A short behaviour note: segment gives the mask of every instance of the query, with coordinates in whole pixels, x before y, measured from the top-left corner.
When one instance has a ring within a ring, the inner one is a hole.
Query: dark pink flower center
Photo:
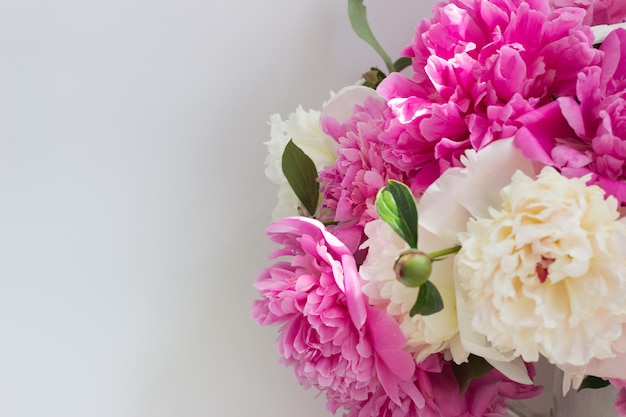
[[[535,271],[541,283],[545,282],[548,276],[548,269],[549,265],[555,261],[555,259],[542,256],[542,258],[540,262],[538,262],[536,266]]]

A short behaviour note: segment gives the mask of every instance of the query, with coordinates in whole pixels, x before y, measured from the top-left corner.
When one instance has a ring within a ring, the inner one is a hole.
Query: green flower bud
[[[373,67],[367,72],[362,75],[364,81],[363,85],[371,88],[376,89],[379,84],[386,78],[385,74],[377,68]]]
[[[394,271],[398,280],[405,285],[412,288],[419,287],[429,280],[432,270],[432,259],[425,253],[416,249],[410,249],[401,253],[394,265]]]

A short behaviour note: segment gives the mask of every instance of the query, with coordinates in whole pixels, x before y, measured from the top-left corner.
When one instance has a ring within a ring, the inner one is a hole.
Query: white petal
[[[465,164],[466,168],[450,168],[426,190],[420,201],[419,210],[421,226],[449,242],[457,242],[456,233],[466,230],[466,223],[470,216],[477,217],[487,217],[489,207],[499,207],[501,199],[499,193],[502,188],[510,183],[511,178],[515,172],[520,171],[528,175],[533,175],[535,171],[532,161],[528,160],[513,144],[513,140],[509,138],[496,141],[492,143],[478,152],[471,150],[467,152],[462,160]]]
[[[353,109],[355,104],[363,104],[367,97],[376,97],[380,98],[374,89],[358,85],[352,85],[343,88],[326,103],[321,112],[321,117],[329,116],[333,117],[340,123],[342,123],[353,115]]]
[[[610,33],[614,30],[621,27],[626,29],[626,23],[615,23],[617,24],[605,25],[607,24],[593,26],[591,27],[594,37],[594,45],[603,42]]]

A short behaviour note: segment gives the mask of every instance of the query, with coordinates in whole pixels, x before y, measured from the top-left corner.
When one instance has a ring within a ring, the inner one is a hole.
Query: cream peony
[[[565,370],[584,369],[591,361],[615,357],[614,347],[623,335],[623,327],[626,322],[626,244],[625,239],[626,225],[619,217],[616,200],[612,197],[605,198],[604,191],[598,187],[586,185],[587,177],[567,179],[552,168],[546,166],[535,180],[517,171],[509,185],[501,190],[502,206],[489,209],[489,215],[469,220],[466,232],[459,234],[463,249],[455,257],[455,280],[457,287],[457,301],[463,305],[463,314],[471,318],[472,337],[484,337],[489,346],[483,346],[505,357],[521,357],[527,361],[535,361],[542,355]]]

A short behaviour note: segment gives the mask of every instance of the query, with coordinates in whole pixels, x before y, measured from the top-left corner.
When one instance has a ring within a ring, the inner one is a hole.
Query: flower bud
[[[367,72],[362,75],[364,81],[363,85],[371,88],[376,89],[379,84],[386,78],[385,74],[378,68],[373,67]]]
[[[427,281],[432,271],[432,259],[424,252],[414,249],[410,249],[401,253],[394,265],[394,271],[398,280],[405,285],[412,288],[419,287]]]

